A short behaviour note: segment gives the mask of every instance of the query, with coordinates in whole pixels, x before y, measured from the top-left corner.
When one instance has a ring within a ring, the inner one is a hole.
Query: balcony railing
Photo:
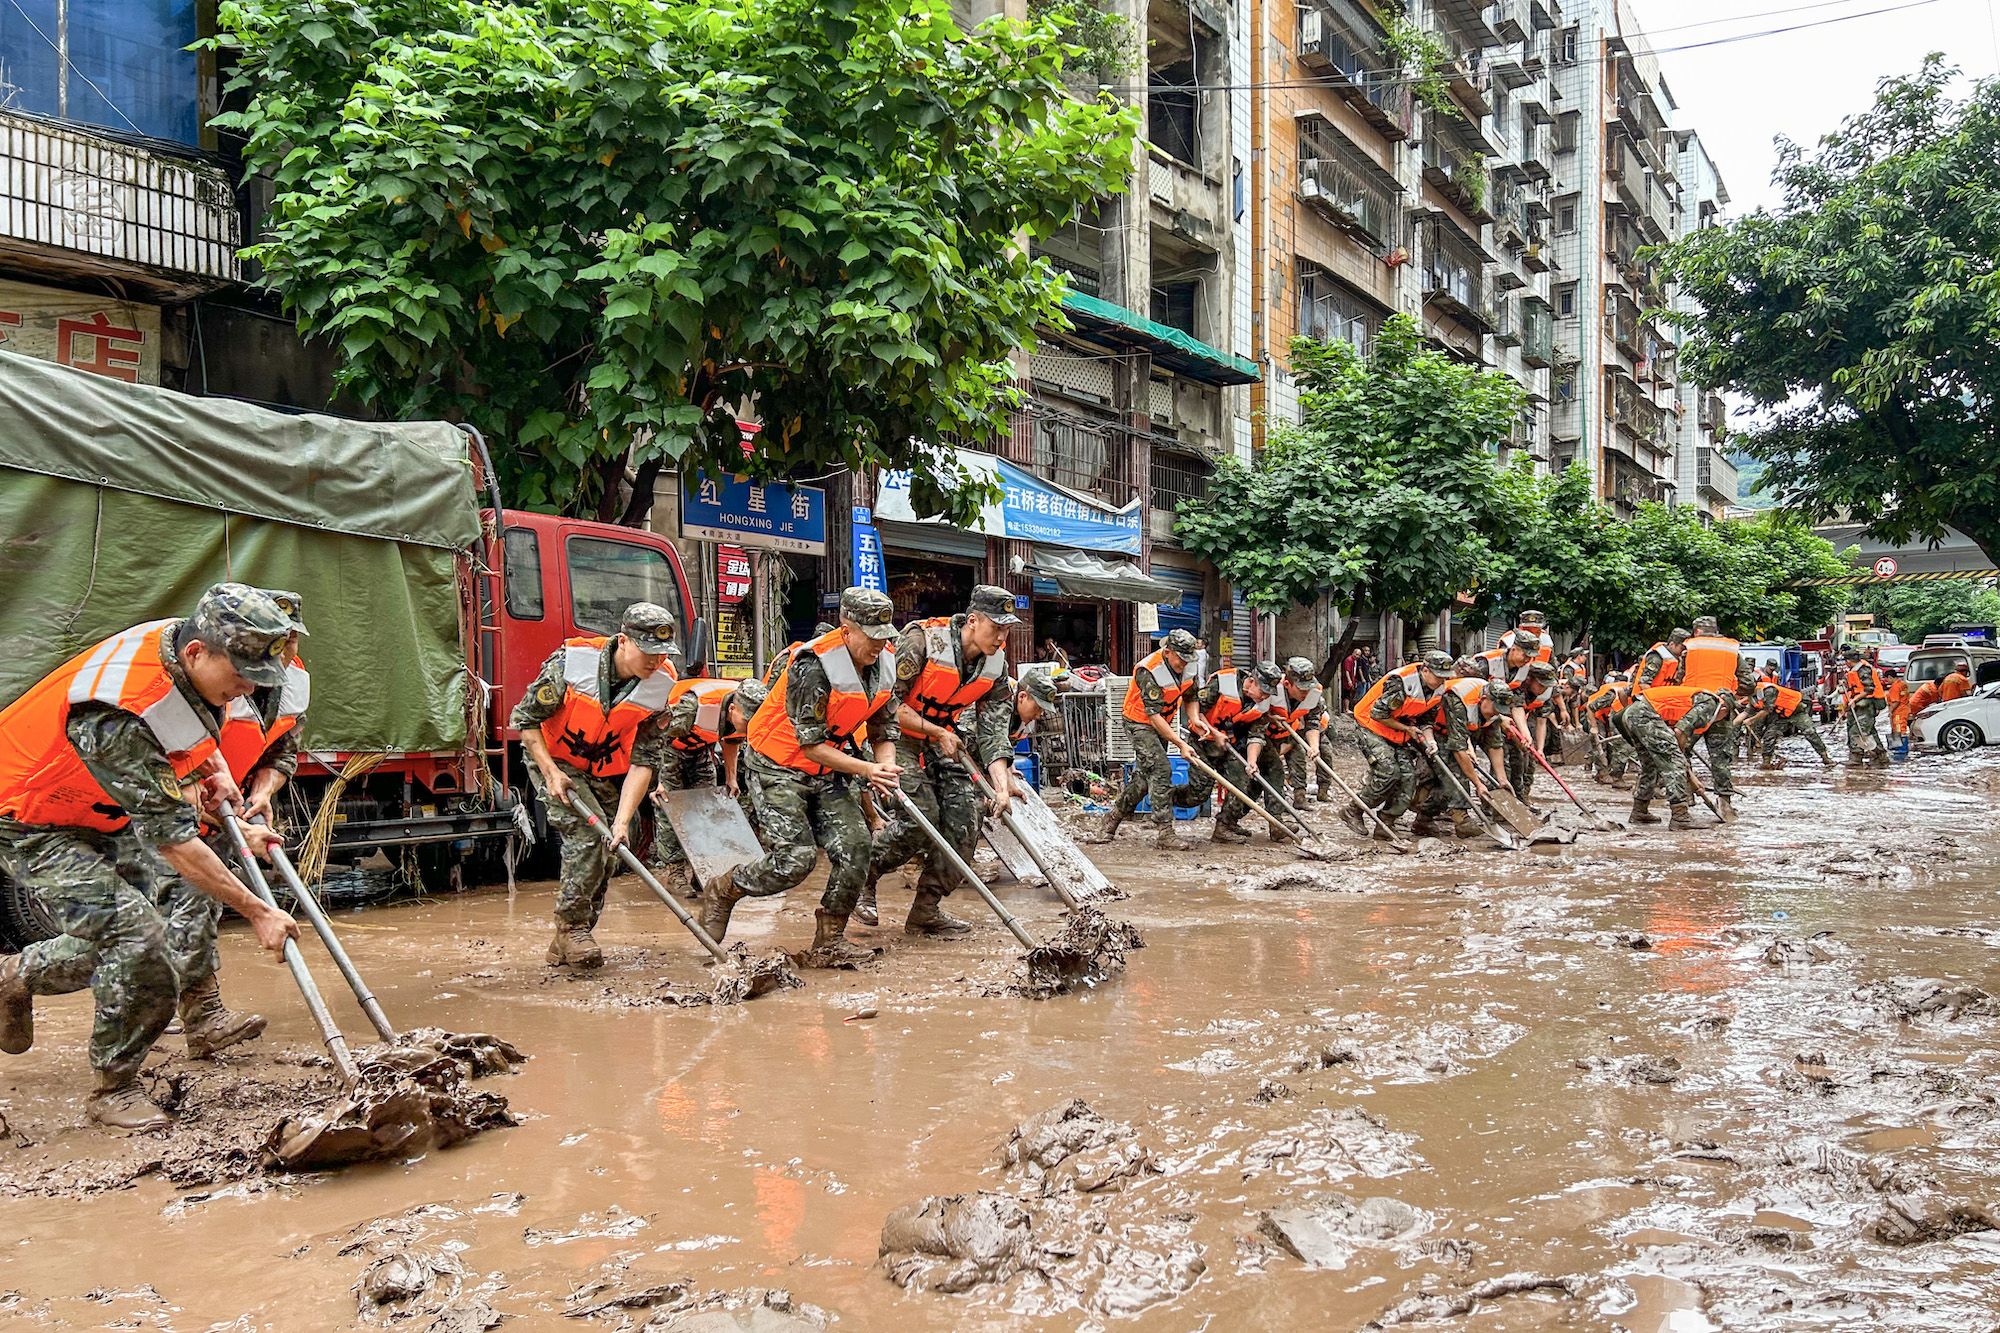
[[[1616,295],[1607,304],[1604,316],[1605,333],[1623,350],[1629,355],[1636,356],[1640,354],[1639,334],[1640,326],[1638,306],[1627,297]]]
[[[1533,29],[1527,0],[1498,0],[1489,6],[1486,22],[1500,37],[1504,42],[1515,43],[1523,41]]]
[[[1383,33],[1377,22],[1351,0],[1314,0],[1299,11],[1299,59],[1308,69],[1328,77],[1328,81],[1380,133],[1393,140],[1403,140],[1414,132],[1414,100],[1408,85],[1388,72]]]
[[[1728,430],[1726,401],[1718,394],[1707,394],[1702,398],[1701,424],[1714,434],[1720,435]]]
[[[1737,467],[1724,451],[1718,448],[1704,446],[1697,449],[1697,483],[1700,488],[1711,493],[1726,504],[1737,504],[1739,499],[1739,475]]]
[[[1490,74],[1484,64],[1483,51],[1478,47],[1462,44],[1448,33],[1437,32],[1447,52],[1444,74],[1451,92],[1478,117],[1491,113]]]
[[[1536,367],[1550,366],[1553,355],[1553,310],[1547,303],[1539,298],[1522,298],[1522,323],[1523,335],[1521,356],[1525,364]]]
[[[1626,379],[1612,378],[1609,399],[1610,413],[1615,425],[1622,431],[1644,442],[1657,450],[1663,445],[1663,434],[1667,418],[1665,412],[1642,394]]]
[[[1434,124],[1427,132],[1423,145],[1423,170],[1425,178],[1480,223],[1493,220],[1488,208],[1491,195],[1491,173],[1486,166],[1482,150],[1464,141],[1453,132]]]
[[[1156,436],[1150,466],[1151,504],[1154,509],[1171,512],[1183,500],[1206,498],[1215,469],[1214,463],[1206,458],[1163,446],[1167,442]]]
[[[1490,334],[1500,345],[1517,346],[1522,344],[1523,338],[1521,327],[1516,317],[1517,302],[1511,295],[1501,295],[1493,298]]]
[[[1423,249],[1422,289],[1426,302],[1435,304],[1460,321],[1486,331],[1494,328],[1496,316],[1489,303],[1489,293],[1484,274],[1485,260],[1475,247],[1460,239],[1449,225],[1433,223],[1426,232]]]
[[[1331,156],[1303,156],[1308,150],[1323,151],[1327,146],[1322,139],[1309,139],[1303,129],[1301,134],[1298,196],[1341,226],[1356,231],[1388,249],[1398,243],[1398,209],[1394,195],[1350,164]]]
[[[82,126],[0,110],[0,243],[57,252],[118,276],[181,293],[195,293],[238,279],[239,217],[230,178],[222,168],[191,154],[181,155],[108,138]]]

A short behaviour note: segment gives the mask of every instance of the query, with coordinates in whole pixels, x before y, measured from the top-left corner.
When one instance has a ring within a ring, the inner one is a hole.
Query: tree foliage
[[[1816,520],[1845,518],[1868,523],[1870,535],[1886,541],[1935,540],[1956,525],[2000,563],[2000,80],[1983,80],[1960,102],[1947,93],[1957,73],[1934,55],[1917,76],[1883,81],[1874,107],[1848,120],[1811,152],[1780,144],[1781,207],[1687,237],[1664,252],[1665,268],[1700,308],[1684,318],[1683,370],[1703,383],[1734,390],[1770,413],[1764,424],[1746,431],[1748,451],[1769,463],[1764,482],[1781,503]]]
[[[1967,581],[1911,584],[1889,584],[1859,589],[1851,609],[1872,614],[1888,625],[1904,643],[1921,643],[1925,635],[1948,632],[1955,624],[2000,625],[2000,592]]]
[[[1020,242],[1055,230],[1098,194],[1124,187],[1136,118],[1127,108],[1065,94],[1064,62],[1084,55],[1049,27],[994,20],[966,34],[943,0],[365,0],[223,0],[218,45],[235,57],[234,110],[216,123],[245,134],[245,166],[276,189],[253,259],[302,329],[339,345],[339,385],[385,414],[470,420],[489,434],[514,502],[638,521],[662,467],[795,475],[876,464],[915,467],[919,506],[963,514],[979,495],[945,502],[955,474],[916,441],[996,429],[1013,397],[1008,355],[1060,317],[1060,280]],[[733,417],[747,407],[765,423],[759,455],[745,462]]]
[[[1387,320],[1367,359],[1346,343],[1297,339],[1292,346],[1303,420],[1296,426],[1274,426],[1264,453],[1254,466],[1223,459],[1206,498],[1182,503],[1174,530],[1188,549],[1207,558],[1261,610],[1279,611],[1327,597],[1343,609],[1392,610],[1412,619],[1434,615],[1478,579],[1491,557],[1487,539],[1503,491],[1489,451],[1510,429],[1520,401],[1518,385],[1503,375],[1481,372],[1426,344],[1414,320],[1400,314]]]
[[[1345,344],[1297,340],[1293,349],[1304,420],[1296,427],[1274,428],[1266,452],[1253,466],[1225,459],[1204,499],[1182,502],[1175,529],[1187,548],[1207,558],[1260,611],[1280,612],[1327,598],[1356,624],[1361,614],[1391,610],[1410,620],[1427,619],[1470,592],[1476,612],[1506,619],[1529,606],[1546,612],[1560,631],[1590,635],[1598,648],[1636,651],[1701,614],[1716,615],[1725,631],[1746,639],[1809,637],[1845,606],[1846,590],[1793,588],[1795,581],[1849,572],[1834,548],[1794,517],[1775,512],[1742,522],[1712,524],[1693,508],[1644,503],[1629,522],[1596,498],[1592,480],[1581,466],[1539,477],[1525,458],[1505,470],[1494,465],[1494,447],[1509,432],[1520,394],[1510,378],[1475,370],[1426,345],[1413,321],[1398,315],[1387,322],[1370,359]]]

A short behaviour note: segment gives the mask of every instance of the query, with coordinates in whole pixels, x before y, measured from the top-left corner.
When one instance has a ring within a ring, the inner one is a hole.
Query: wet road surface
[[[342,916],[342,934],[394,1019],[506,1036],[533,1057],[518,1074],[488,1081],[524,1121],[415,1162],[307,1178],[258,1176],[179,1188],[145,1169],[158,1141],[106,1142],[83,1125],[85,997],[40,1002],[36,1050],[0,1064],[0,1315],[11,1328],[635,1328],[1064,1329],[1346,1329],[1454,1310],[1438,1328],[1985,1329],[2000,1306],[2000,1124],[1995,1048],[2000,763],[1985,755],[1870,772],[1745,769],[1740,824],[1695,833],[1586,833],[1572,846],[1514,854],[1434,839],[1403,859],[1355,843],[1318,810],[1353,859],[1311,868],[1264,844],[1155,852],[1141,829],[1102,856],[1147,944],[1122,977],[1093,992],[1034,1002],[1012,993],[1015,944],[969,893],[949,904],[980,927],[964,941],[909,941],[898,929],[908,890],[884,886],[884,959],[863,972],[807,972],[807,986],[732,1007],[687,1004],[705,985],[696,947],[634,882],[614,884],[601,974],[573,981],[542,966],[551,886],[524,885]],[[286,978],[239,930],[225,938],[225,995],[272,1018],[266,1038],[224,1062],[229,1075],[266,1087],[318,1047]],[[983,1221],[1014,1226],[1005,1256],[880,1256],[886,1218],[934,1196],[956,1196]],[[796,890],[786,902],[744,904],[735,931],[753,947],[805,945],[813,898]],[[1077,1155],[1003,1163],[1010,1132],[1074,1098]],[[1055,933],[1059,909],[1044,892],[1010,884],[999,892],[1039,936]],[[1516,1295],[1485,1282],[1523,1272],[1552,1281]],[[1587,796],[1622,817],[1623,794],[1586,783]],[[307,950],[325,987],[340,983],[315,943]],[[357,1039],[366,1029],[342,992],[335,1006]]]

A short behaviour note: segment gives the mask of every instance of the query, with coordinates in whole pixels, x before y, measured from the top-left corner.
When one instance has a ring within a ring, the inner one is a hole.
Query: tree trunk
[[[624,479],[625,459],[622,455],[599,460],[596,469],[600,487],[595,516],[597,522],[612,523],[618,514],[621,488]]]
[[[1362,616],[1361,610],[1358,606],[1354,612],[1345,617],[1345,623],[1339,637],[1330,643],[1327,657],[1319,672],[1319,677],[1322,687],[1330,687],[1338,683],[1343,662],[1352,654]]]
[[[657,481],[665,461],[659,457],[654,457],[641,464],[633,478],[631,494],[618,521],[622,526],[639,527],[645,525],[654,501]]]

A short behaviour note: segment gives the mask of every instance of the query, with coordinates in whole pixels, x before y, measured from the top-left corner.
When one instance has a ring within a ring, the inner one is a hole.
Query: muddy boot
[[[941,937],[951,937],[972,933],[973,926],[943,911],[941,906],[942,896],[933,890],[919,890],[904,925],[905,933]]]
[[[1420,837],[1425,836],[1435,836],[1435,825],[1432,817],[1424,814],[1419,814],[1414,817],[1411,831],[1413,835]]]
[[[734,905],[746,895],[735,883],[733,872],[726,872],[709,880],[704,888],[701,900],[700,923],[705,932],[718,944],[722,941],[727,931]]]
[[[1330,784],[1322,778],[1316,789],[1315,796],[1318,803],[1330,803],[1332,799]]]
[[[1113,841],[1125,817],[1115,809],[1105,815],[1099,823],[1085,836],[1084,841],[1093,844],[1107,844]]]
[[[811,947],[815,965],[828,967],[866,963],[875,959],[876,951],[845,939],[844,932],[849,917],[831,913],[824,909],[816,909],[816,931]]]
[[[1650,812],[1650,799],[1643,799],[1635,797],[1627,824],[1638,825],[1649,825],[1661,823],[1660,818]]]
[[[1358,836],[1367,837],[1371,831],[1371,826],[1360,806],[1356,803],[1350,801],[1339,813],[1339,818],[1343,824]]]
[[[1211,835],[1211,840],[1218,843],[1244,843],[1250,841],[1250,835],[1236,823],[1219,819],[1215,822]]]
[[[1381,823],[1372,825],[1370,836],[1373,840],[1387,843],[1396,841],[1394,822],[1384,818]]]
[[[232,1045],[260,1037],[267,1022],[261,1015],[235,1012],[225,1008],[220,995],[218,980],[212,976],[179,996],[178,1011],[189,1058],[205,1059]]]
[[[137,1132],[164,1129],[172,1126],[174,1118],[151,1100],[141,1088],[136,1071],[122,1074],[109,1071],[97,1071],[98,1089],[87,1099],[85,1107],[87,1119],[105,1128],[120,1131]]]
[[[668,863],[664,868],[662,876],[663,884],[673,895],[688,899],[699,899],[701,890],[695,883],[691,867],[688,862]]]
[[[1159,825],[1154,844],[1155,848],[1163,850],[1183,850],[1189,845],[1178,834],[1175,823],[1171,822],[1164,822]]]
[[[1303,809],[1310,803],[1306,787],[1294,787],[1291,794],[1291,804],[1296,809]]]
[[[568,966],[588,969],[600,966],[603,960],[602,951],[595,941],[589,927],[558,923],[546,956],[547,964],[552,967]]]
[[[21,960],[18,954],[0,958],[0,1052],[17,1055],[31,1049],[34,1037],[32,999],[21,973]]]
[[[1668,824],[1669,831],[1690,831],[1697,828],[1691,816],[1691,807],[1686,803],[1678,803],[1671,806],[1671,817]]]
[[[1482,832],[1482,826],[1469,810],[1456,809],[1451,812],[1451,820],[1454,832],[1460,839],[1471,839],[1480,836]]]
[[[862,924],[873,927],[879,924],[877,892],[880,877],[872,872],[865,882],[864,887],[859,897],[852,919]]]

